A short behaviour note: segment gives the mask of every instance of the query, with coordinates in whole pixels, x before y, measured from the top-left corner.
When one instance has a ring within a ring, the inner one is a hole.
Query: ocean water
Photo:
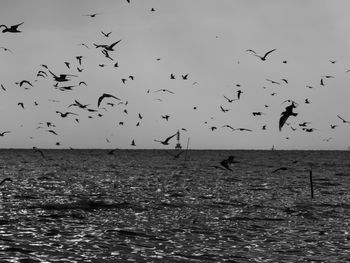
[[[45,158],[31,150],[0,150],[1,179],[9,177],[14,181],[4,183],[0,188],[2,195],[0,203],[0,262],[338,262],[350,262],[350,151],[189,151],[186,163],[184,153],[178,158],[174,158],[175,151],[155,150],[116,150],[112,156],[105,150],[44,150]],[[221,169],[219,162],[233,154],[237,163],[231,165],[232,171]],[[310,183],[310,168],[313,176],[314,198],[311,198]],[[281,167],[286,169],[272,172]]]

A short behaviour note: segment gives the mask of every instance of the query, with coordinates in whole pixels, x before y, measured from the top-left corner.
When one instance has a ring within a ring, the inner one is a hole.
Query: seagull
[[[170,116],[168,115],[161,115],[161,117],[167,121],[168,121],[168,120]]]
[[[11,52],[11,53],[13,52],[9,49],[5,47],[0,47],[0,49],[2,49],[7,52]]]
[[[266,79],[266,81],[268,81],[272,83],[273,84],[282,85],[278,82],[270,79]]]
[[[59,111],[56,111],[56,113],[60,114],[61,117],[64,118],[68,116],[69,115],[74,115],[78,116],[78,114],[71,112],[67,112],[63,113]]]
[[[6,91],[6,89],[3,85],[2,83],[1,86],[2,90]]]
[[[17,105],[22,107],[24,110],[24,103],[23,102],[19,102]]]
[[[228,124],[221,126],[224,128],[225,127],[230,128],[233,132],[235,129],[230,125],[226,125]]]
[[[188,75],[188,73],[184,75],[181,75],[183,80],[187,80],[188,78],[189,73]]]
[[[230,99],[224,95],[224,98],[230,103],[231,103],[236,100],[238,99]]]
[[[169,141],[175,136],[178,134],[176,132],[175,134],[170,136],[163,141],[158,140],[154,140],[154,141],[159,142],[164,145],[169,145]]]
[[[49,71],[52,75],[55,81],[60,82],[70,81],[69,80],[67,77],[79,77],[76,75],[65,74],[61,74],[58,76],[54,74],[54,73],[49,70]]]
[[[344,122],[342,123],[350,123],[350,121],[348,121],[342,118],[342,117],[338,115],[336,116]]]
[[[0,25],[0,29],[1,27],[5,27],[6,28],[2,30],[2,33],[10,32],[11,33],[19,33],[23,31],[19,31],[18,28],[18,27],[24,23],[23,21],[22,23],[15,25],[11,25],[13,26],[8,27],[5,25]]]
[[[251,129],[243,128],[235,128],[235,130],[242,131],[251,131],[249,132],[253,131]]]
[[[85,14],[82,16],[88,16],[92,18],[96,17],[96,15],[100,15],[103,13],[94,13],[92,14]]]
[[[282,128],[285,123],[290,116],[297,116],[298,114],[299,113],[295,113],[294,114],[293,109],[296,108],[295,104],[293,101],[292,104],[286,107],[284,112],[281,113],[281,116],[279,122],[279,130],[281,131]]]
[[[106,44],[100,45],[94,44],[96,48],[100,48],[101,47],[106,50],[109,51],[114,51],[114,46],[119,43],[120,43],[122,39],[119,40],[109,45],[104,45]]]
[[[27,80],[23,80],[20,82],[16,82],[16,84],[20,86],[21,87],[23,86],[21,85],[27,84],[33,87],[33,85]]]
[[[7,133],[11,133],[11,131],[3,131],[5,132],[0,132],[0,136],[2,137]]]
[[[104,98],[113,98],[119,100],[120,100],[120,99],[112,95],[107,93],[103,93],[98,99],[98,103],[97,106],[99,107],[101,103]]]
[[[220,104],[220,107],[221,111],[225,113],[229,111],[231,109],[224,109]]]
[[[81,63],[83,56],[76,56],[76,59],[78,60],[80,67],[81,65]]]
[[[175,94],[175,93],[167,89],[161,89],[154,91],[154,93],[157,92],[161,92],[159,91],[165,92],[172,93],[170,94]]]
[[[259,55],[253,50],[250,49],[245,51],[253,53],[253,55],[258,57],[263,61],[265,61],[267,56],[271,53],[275,51],[277,49],[273,49],[267,52],[262,56]]]
[[[50,129],[51,130],[46,130],[49,132],[55,135],[58,135],[55,131]]]
[[[109,37],[109,36],[112,32],[113,31],[106,33],[102,31],[101,32],[105,37]]]
[[[244,92],[242,90],[238,90],[237,93],[237,98],[239,101],[241,94]]]

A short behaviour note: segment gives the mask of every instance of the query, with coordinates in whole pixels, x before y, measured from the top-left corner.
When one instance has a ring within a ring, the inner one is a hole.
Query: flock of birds
[[[52,84],[55,89],[64,92],[68,92],[73,90],[78,87],[84,87],[88,86],[87,81],[80,79],[80,73],[84,71],[84,67],[86,56],[78,55],[74,58],[75,62],[69,61],[63,61],[66,68],[69,73],[56,72],[52,67],[41,63],[40,68],[37,72],[35,81],[24,79],[14,83],[23,89],[30,89],[35,86],[35,82],[44,79],[52,79]],[[119,105],[124,107],[123,112],[127,116],[129,102],[116,95],[102,91],[100,95],[96,100],[96,105],[82,103],[79,99],[74,99],[74,102],[67,106],[67,110],[60,110],[56,109],[55,113],[62,118],[73,119],[78,124],[83,113],[78,113],[74,108],[88,113],[88,118],[103,117],[103,113],[114,107]],[[119,39],[112,41],[108,41],[113,35],[112,31],[106,32],[101,29],[101,35],[105,38],[107,43],[100,44],[94,43],[79,43],[80,47],[86,50],[96,50],[106,62],[98,65],[101,68],[111,66],[115,68],[119,68],[119,63],[114,57],[114,53],[123,40]],[[288,122],[292,117],[296,117],[299,113],[293,111],[298,107],[299,103],[290,99],[287,99],[281,103],[289,103],[281,114],[279,120],[276,120],[280,131],[288,126],[294,131],[299,127]],[[223,95],[223,100],[228,104],[234,103],[243,99],[245,91],[240,84],[236,84],[236,89],[231,96]],[[210,125],[206,120],[204,123],[211,131],[215,131],[220,127],[229,129],[233,131],[253,132],[253,129],[245,127],[234,127],[230,124],[219,125]],[[278,49],[272,49],[262,54],[252,49],[247,49],[245,54],[254,56],[265,63]],[[21,33],[24,22],[14,25],[0,25],[1,33],[13,34],[17,34]],[[52,121],[38,122],[37,129],[42,129],[56,136],[60,136],[56,129],[56,124]],[[165,94],[174,95],[175,91],[164,88],[152,90],[147,88],[146,94]],[[154,139],[154,141],[163,145],[169,145],[176,135],[175,131],[161,139]],[[312,122],[303,122],[298,124],[302,131],[309,132],[315,132],[317,129],[310,126]],[[288,80],[284,78],[279,81],[266,78],[266,81],[274,85],[288,84]],[[130,75],[121,78],[121,83],[125,85],[129,81],[133,81],[136,75]],[[82,15],[94,20],[97,16],[103,15],[103,13],[92,13]],[[231,109],[224,105],[219,105],[218,110],[223,113],[228,113]],[[334,78],[330,75],[321,76],[320,82],[320,86],[325,86],[325,79]],[[142,113],[138,112],[137,117],[138,121],[135,126],[139,127],[144,117]],[[167,122],[171,119],[171,115],[162,113],[159,117]],[[168,79],[173,80],[178,79],[177,74],[169,71]],[[179,78],[185,81],[189,80],[190,73],[183,73]],[[261,111],[255,111],[251,113],[255,118],[266,114]],[[343,124],[349,124],[350,122],[338,114],[337,117]],[[13,53],[13,51],[7,47],[0,47],[0,51]],[[334,129],[341,125],[340,123],[330,123],[330,129]],[[23,109],[27,109],[25,103],[21,101],[16,104]],[[135,138],[130,138],[130,146],[137,146]],[[221,164],[226,168],[228,164],[234,161],[230,159]],[[2,137],[12,132],[7,130],[0,132]],[[3,91],[7,91],[7,88],[1,82],[1,87]],[[310,99],[306,98],[304,104],[311,104]],[[188,132],[187,128],[179,127],[182,132]],[[192,86],[200,85],[198,81],[193,81]],[[261,127],[261,130],[267,130],[266,124]],[[163,99],[159,97],[155,99],[162,103]],[[123,126],[125,121],[120,121],[118,125]],[[60,101],[51,99],[50,102],[57,103]],[[34,106],[39,106],[38,102],[34,100]],[[329,137],[323,141],[329,141],[333,138]],[[286,64],[289,62],[283,59],[282,63]],[[330,63],[334,64],[336,61],[330,59]],[[41,151],[36,147],[32,147],[36,151]],[[55,145],[59,146],[60,142],[56,141]],[[308,85],[306,87],[311,89],[314,87]],[[276,92],[269,94],[272,96],[276,95]],[[269,105],[266,104],[263,106],[268,109]],[[197,106],[193,106],[193,110],[197,110]],[[150,11],[154,12],[156,11],[153,7]],[[162,58],[156,58],[159,62]],[[111,141],[106,137],[108,143]]]

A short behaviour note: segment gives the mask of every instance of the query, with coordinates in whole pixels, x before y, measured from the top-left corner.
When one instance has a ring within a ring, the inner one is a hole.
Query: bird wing
[[[100,104],[104,98],[111,97],[115,99],[120,100],[120,99],[110,94],[104,93],[103,95],[98,98],[98,106],[99,108]]]
[[[123,39],[121,39],[116,42],[110,45],[109,48],[111,49]]]
[[[271,50],[266,53],[265,54],[263,57],[266,58],[267,56],[268,55],[277,49],[273,49]]]
[[[174,135],[170,136],[167,138],[165,138],[167,139],[163,142],[168,143],[170,139],[172,139],[175,135],[176,137],[176,132]]]
[[[342,116],[337,115],[338,118],[345,122],[346,120],[341,117]]]
[[[289,118],[290,114],[283,112],[281,118],[280,116],[279,125],[279,130],[280,132],[283,126],[287,120]]]

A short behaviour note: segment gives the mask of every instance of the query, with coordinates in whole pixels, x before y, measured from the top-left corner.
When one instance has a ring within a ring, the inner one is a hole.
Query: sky
[[[343,122],[339,117],[350,121],[350,71],[350,17],[348,13],[350,2],[345,0],[217,0],[133,0],[129,3],[125,0],[0,0],[0,24],[8,26],[24,23],[18,27],[21,33],[0,32],[0,80],[4,88],[0,90],[0,132],[11,131],[0,137],[0,148],[97,148],[174,149],[177,137],[172,138],[167,146],[158,142],[180,131],[180,143],[185,149],[188,138],[190,149],[272,149],[331,150],[346,150],[350,145],[350,123]],[[290,117],[280,132],[278,126],[280,115],[289,104],[286,100],[294,100],[298,106],[293,110],[299,115]],[[120,40],[107,57],[94,45],[109,45]],[[57,83],[49,71],[57,75],[72,74],[69,81]],[[97,106],[98,99],[105,92],[120,99],[106,98]],[[248,49],[261,56],[274,49],[263,61]],[[85,109],[74,106],[75,100],[82,104],[89,104]],[[75,113],[63,118],[55,111]],[[17,85],[23,80],[28,80],[31,84]],[[70,90],[58,89],[66,86],[75,86]],[[76,56],[82,56],[82,65],[77,61]],[[299,125],[305,123],[310,132]],[[245,128],[252,131],[240,131],[236,128]],[[107,38],[100,32],[110,33]],[[243,92],[238,100],[238,90]],[[262,112],[254,117],[252,112]],[[137,146],[130,146],[133,139]],[[55,126],[47,127],[47,121]],[[223,126],[230,125],[233,129]],[[88,15],[98,13],[93,17]]]

